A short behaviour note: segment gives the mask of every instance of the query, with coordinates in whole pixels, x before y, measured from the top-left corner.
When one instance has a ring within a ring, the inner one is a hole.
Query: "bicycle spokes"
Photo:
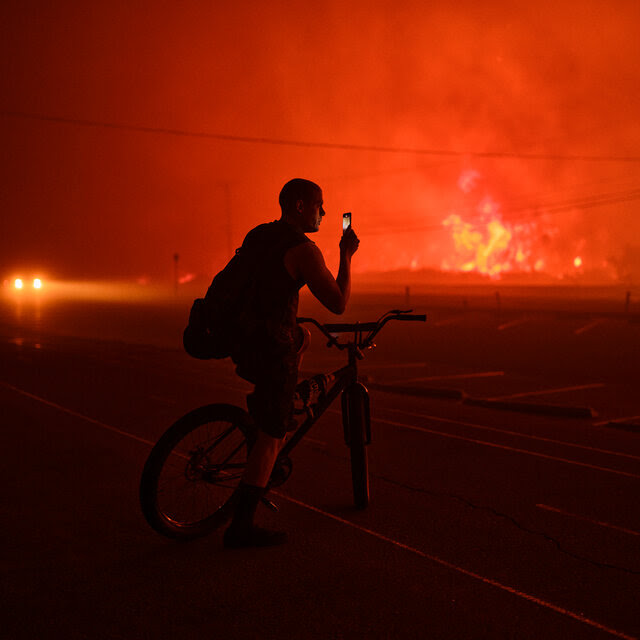
[[[167,519],[184,523],[196,523],[210,516],[227,501],[239,482],[246,465],[247,448],[244,433],[233,424],[207,423],[190,432],[177,444],[163,467],[159,478],[157,496],[158,507]]]

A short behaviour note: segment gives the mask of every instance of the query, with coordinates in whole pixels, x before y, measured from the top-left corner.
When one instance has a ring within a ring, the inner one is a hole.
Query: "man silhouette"
[[[249,232],[242,246],[266,256],[259,275],[260,285],[255,304],[262,328],[255,340],[233,355],[239,375],[255,384],[255,389],[247,398],[248,408],[258,428],[258,434],[248,458],[242,481],[237,491],[233,520],[224,535],[224,545],[229,548],[270,546],[285,543],[286,532],[266,530],[253,524],[257,505],[264,493],[284,437],[291,426],[293,417],[293,402],[304,335],[296,320],[300,288],[307,285],[314,296],[332,313],[343,314],[350,295],[351,259],[360,243],[351,227],[344,232],[340,241],[340,262],[337,279],[329,271],[319,248],[305,234],[317,232],[324,216],[322,189],[310,180],[296,178],[286,183],[279,194],[281,217],[278,221],[260,225]]]

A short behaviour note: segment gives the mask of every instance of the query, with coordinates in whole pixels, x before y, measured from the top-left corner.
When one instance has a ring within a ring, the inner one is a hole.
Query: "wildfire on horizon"
[[[510,222],[502,212],[500,204],[490,196],[485,194],[475,202],[474,207],[462,215],[456,212],[450,213],[442,222],[442,226],[448,231],[451,242],[450,249],[439,266],[445,272],[475,272],[496,280],[508,273],[544,273],[558,277],[581,271],[586,263],[581,255],[567,260],[551,254],[549,238],[557,237],[559,228],[540,217],[528,222]],[[458,186],[467,198],[479,185],[480,173],[474,170],[467,170],[462,172],[458,180]]]

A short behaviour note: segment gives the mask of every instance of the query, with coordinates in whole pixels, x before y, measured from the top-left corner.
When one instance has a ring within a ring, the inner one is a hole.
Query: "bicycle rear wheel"
[[[143,471],[140,486],[140,504],[146,520],[155,531],[170,538],[187,540],[203,536],[217,528],[230,518],[232,510],[231,498],[241,479],[252,442],[253,424],[247,412],[235,406],[223,404],[213,404],[191,411],[172,425],[152,449]]]

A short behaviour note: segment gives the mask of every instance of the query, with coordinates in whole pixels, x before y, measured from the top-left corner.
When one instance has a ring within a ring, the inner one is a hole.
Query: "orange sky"
[[[578,251],[586,256],[584,264],[618,279],[638,270],[640,162],[533,159],[519,156],[640,156],[639,2],[550,2],[546,3],[349,1],[212,3],[208,2],[3,2],[0,7],[0,48],[3,85],[0,122],[3,144],[2,231],[0,235],[0,271],[3,277],[19,269],[40,269],[59,277],[171,278],[174,252],[179,252],[184,273],[210,274],[222,265],[252,225],[279,217],[277,194],[284,181],[295,176],[312,178],[324,186],[327,215],[317,239],[335,269],[341,212],[350,209],[363,242],[354,265],[360,271],[407,267],[439,269],[454,250],[450,230],[441,223],[454,213],[479,225],[478,204],[488,197],[498,205],[504,224],[526,224],[532,262],[544,253],[545,269],[557,275],[569,270]],[[8,112],[153,128],[286,140],[461,152],[452,156],[262,144],[69,124],[10,116]],[[464,171],[478,173],[473,190],[465,194],[457,182]],[[517,157],[475,157],[473,152],[506,152]]]

